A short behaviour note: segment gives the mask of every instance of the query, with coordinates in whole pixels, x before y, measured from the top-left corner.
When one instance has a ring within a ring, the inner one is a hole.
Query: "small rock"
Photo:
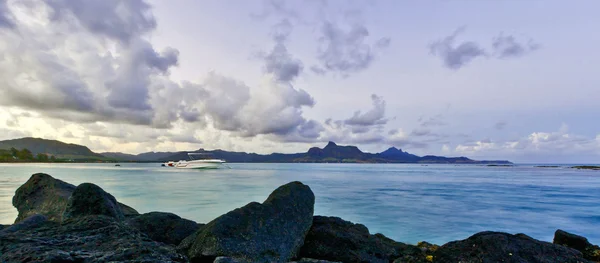
[[[442,246],[434,253],[433,258],[434,262],[490,263],[494,262],[519,263],[523,262],[534,263],[587,263],[582,254],[577,250],[546,242],[539,241],[525,235],[514,235],[498,232],[480,232],[464,240],[450,242]]]
[[[120,221],[124,218],[123,214],[115,198],[97,185],[89,183],[83,183],[76,187],[68,201],[67,205],[63,214],[63,221],[85,216],[90,215],[103,215],[115,218]]]
[[[29,217],[21,221],[20,222],[8,227],[1,230],[0,229],[0,233],[5,233],[14,232],[25,229],[34,228],[39,226],[48,221],[48,218],[43,215],[37,214],[35,215],[29,216]]]
[[[195,234],[185,239],[178,248],[186,252],[191,261],[207,262],[220,256],[225,256],[233,258],[238,261],[249,262],[287,262],[296,256],[312,223],[315,197],[309,187],[299,182],[292,182],[278,188],[261,204],[253,202],[219,217],[205,225]]]
[[[182,240],[197,230],[200,225],[193,221],[182,218],[172,213],[156,212],[152,212],[133,217],[127,220],[128,224],[149,236],[153,240],[169,244],[176,245],[180,244]]]
[[[600,247],[596,245],[591,244],[585,237],[573,234],[559,229],[555,233],[553,243],[556,244],[561,245],[575,249],[581,252],[586,259],[594,261],[600,261]]]
[[[418,247],[396,242],[380,234],[371,235],[366,227],[361,224],[355,224],[337,217],[314,216],[313,224],[306,237],[305,242],[300,252],[300,257],[322,259],[331,261],[352,262],[376,262],[387,263],[399,258],[404,258],[401,260],[425,260],[425,255]],[[398,261],[401,262],[420,262],[418,261]]]

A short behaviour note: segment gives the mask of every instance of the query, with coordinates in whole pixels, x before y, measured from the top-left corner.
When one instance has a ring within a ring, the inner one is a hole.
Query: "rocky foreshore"
[[[35,174],[24,184],[18,188],[13,199],[13,205],[18,209],[18,216],[13,225],[7,226],[0,225],[0,262],[217,262],[224,263],[247,262],[291,262],[316,263],[339,262],[372,262],[415,263],[438,262],[458,263],[501,262],[577,263],[600,262],[600,248],[589,243],[586,238],[560,230],[556,231],[553,243],[536,240],[523,234],[512,234],[497,232],[480,232],[464,240],[450,242],[442,246],[421,242],[415,245],[401,243],[388,238],[381,234],[371,234],[364,225],[349,222],[337,217],[313,216],[315,197],[310,187],[299,182],[292,182],[275,189],[263,203],[253,202],[229,212],[205,224],[199,224],[171,213],[155,212],[140,214],[134,209],[118,202],[116,198],[98,186],[90,183],[74,186],[45,174]]]

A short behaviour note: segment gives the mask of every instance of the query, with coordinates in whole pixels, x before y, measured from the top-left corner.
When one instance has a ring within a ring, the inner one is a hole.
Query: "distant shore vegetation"
[[[113,162],[116,161],[108,158],[94,158],[72,155],[74,156],[62,155],[56,155],[45,153],[39,153],[35,154],[27,148],[19,149],[13,147],[9,149],[0,149],[0,162],[5,163],[21,163],[25,162],[30,163],[30,162],[51,163],[79,162]]]

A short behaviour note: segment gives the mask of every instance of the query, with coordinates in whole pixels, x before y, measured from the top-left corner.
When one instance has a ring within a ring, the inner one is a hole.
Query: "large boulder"
[[[46,216],[49,221],[60,222],[62,219],[62,215],[67,205],[68,199],[76,188],[74,185],[65,182],[54,178],[48,174],[40,173],[32,175],[28,181],[17,189],[12,201],[13,205],[18,211],[18,216],[14,223],[16,223],[34,214],[41,214]],[[138,213],[132,208],[119,203],[125,215],[137,215]]]
[[[118,222],[114,218],[100,215],[92,215],[61,223],[47,221],[35,227],[29,227],[7,232],[0,230],[0,262],[91,262],[95,263],[106,262],[188,262],[185,256],[176,252],[174,247],[158,242],[153,241],[135,229]]]
[[[253,202],[225,214],[208,223],[195,234],[187,238],[180,244],[179,249],[186,252],[191,261],[200,262],[209,262],[220,256],[227,256],[239,262],[287,262],[296,256],[312,223],[315,196],[309,187],[299,182],[291,182],[276,189],[262,204]]]
[[[17,189],[11,203],[18,211],[18,215],[15,223],[35,214],[40,214],[44,215],[51,221],[60,222],[69,197],[74,190],[75,186],[54,178],[48,174],[38,173],[32,175],[28,181]]]
[[[353,262],[376,262],[387,263],[399,258],[403,260],[398,262],[423,262],[425,259],[425,254],[418,247],[396,242],[380,234],[371,235],[366,227],[361,224],[355,224],[337,217],[314,216],[312,227],[306,237],[304,244],[300,252],[300,257],[321,259],[330,261]]]
[[[559,245],[536,240],[523,234],[514,235],[500,232],[480,232],[464,240],[450,242],[437,249],[433,257],[434,262],[487,263],[495,263],[499,262],[512,263],[555,263],[559,262],[564,263],[586,263],[588,262],[579,251]]]
[[[71,196],[69,197],[67,205],[63,214],[63,221],[70,220],[89,215],[103,215],[114,218],[119,221],[123,220],[124,216],[115,198],[97,185],[89,183],[83,183],[76,187]]]
[[[195,222],[190,220],[184,219],[172,213],[156,212],[150,212],[136,217],[132,217],[127,220],[128,224],[149,236],[152,240],[174,245],[178,245],[185,238],[196,231],[201,226]]]
[[[596,245],[591,244],[585,237],[573,234],[559,229],[555,233],[553,243],[556,244],[566,246],[577,250],[581,252],[586,259],[598,262],[600,262],[600,247]]]

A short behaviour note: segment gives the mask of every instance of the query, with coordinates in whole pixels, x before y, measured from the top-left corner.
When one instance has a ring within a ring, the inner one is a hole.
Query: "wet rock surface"
[[[498,232],[480,232],[464,240],[450,242],[440,247],[435,253],[433,257],[433,262],[491,263],[501,262],[514,263],[555,263],[559,262],[564,263],[586,263],[588,262],[579,251],[559,245],[536,240],[523,234],[514,235]]]
[[[292,182],[277,188],[262,204],[254,202],[229,212],[210,222],[199,230],[197,234],[186,238],[179,247],[186,252],[191,261],[207,262],[221,256],[227,256],[241,262],[287,262],[296,256],[312,223],[315,196],[309,187],[299,182]]]
[[[114,218],[119,221],[123,220],[124,216],[114,196],[106,192],[98,186],[90,183],[83,183],[76,187],[72,194],[69,198],[63,216],[63,221],[75,219],[79,217],[91,215],[102,215]]]
[[[570,233],[559,229],[555,233],[553,243],[575,249],[579,251],[583,254],[583,257],[589,260],[600,262],[600,247],[596,245],[591,244],[585,237]]]
[[[119,222],[115,218],[101,215],[93,215],[79,218],[64,224],[48,221],[34,228],[24,228],[17,231],[8,232],[0,231],[0,262],[99,262],[122,261],[149,262],[187,262],[186,257],[176,252],[174,247],[153,241],[138,231]]]
[[[190,220],[184,219],[172,213],[156,212],[152,212],[133,217],[127,220],[127,224],[147,235],[153,240],[169,244],[176,245],[180,244],[183,239],[198,230],[199,227],[203,225]]]
[[[300,253],[301,257],[322,259],[331,261],[352,262],[390,262],[401,257],[404,261],[398,262],[420,262],[425,260],[425,255],[418,247],[404,244],[392,240],[381,234],[371,235],[368,229],[363,225],[350,222],[337,217],[314,216],[312,226],[306,238]]]

